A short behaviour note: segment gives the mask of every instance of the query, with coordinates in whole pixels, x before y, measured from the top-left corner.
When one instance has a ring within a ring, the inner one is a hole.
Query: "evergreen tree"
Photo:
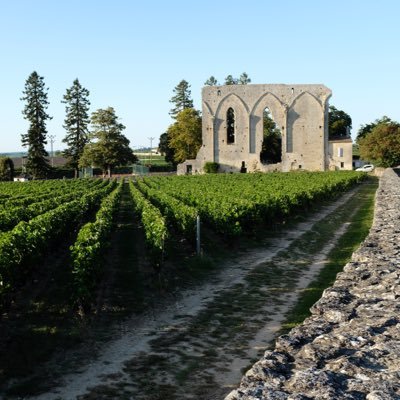
[[[234,85],[238,84],[238,79],[234,78],[233,77],[232,75],[228,75],[225,79],[225,83],[223,84],[228,85]]]
[[[79,169],[79,160],[82,155],[84,147],[89,142],[88,133],[88,127],[90,120],[88,114],[90,102],[88,101],[89,91],[82,87],[78,79],[75,79],[71,88],[67,89],[66,94],[62,97],[65,99],[61,102],[66,104],[66,116],[63,127],[66,129],[67,133],[63,141],[69,146],[63,151],[63,155],[68,160],[67,165],[71,166],[75,171],[75,177],[78,177]]]
[[[250,83],[251,83],[251,79],[249,78],[247,73],[245,72],[243,72],[240,77],[238,81],[238,84],[246,85]]]
[[[214,86],[218,85],[218,83],[217,79],[213,76],[211,76],[204,84],[204,85],[209,86]]]
[[[240,78],[233,78],[233,76],[232,75],[228,75],[225,79],[225,85],[236,85],[238,84],[245,85],[251,82],[251,80],[246,72],[243,72],[240,76]]]
[[[20,99],[27,102],[22,112],[25,119],[29,121],[30,125],[26,134],[22,134],[22,145],[28,149],[26,168],[28,173],[32,174],[33,178],[45,178],[48,174],[51,168],[47,158],[48,154],[44,147],[47,143],[46,138],[47,131],[46,126],[46,121],[51,118],[46,111],[48,107],[47,92],[44,82],[44,78],[39,76],[35,70],[27,79],[25,85],[24,96]]]
[[[111,169],[116,166],[124,165],[136,162],[137,158],[129,147],[129,140],[121,133],[125,128],[124,124],[119,123],[115,111],[111,106],[106,109],[100,109],[93,113],[91,117],[92,128],[91,137],[98,141],[86,144],[82,155],[79,162],[79,167],[85,167],[93,165],[102,168],[104,176],[106,174],[111,178]]]
[[[170,110],[170,114],[172,118],[176,119],[178,113],[188,108],[193,108],[193,101],[191,98],[190,84],[186,80],[182,80],[174,89],[175,96],[171,97],[170,103],[173,103],[175,107]]]

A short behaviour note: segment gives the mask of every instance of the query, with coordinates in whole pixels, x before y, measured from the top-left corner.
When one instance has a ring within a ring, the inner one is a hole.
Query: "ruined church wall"
[[[202,95],[202,111],[203,119],[202,146],[195,160],[189,160],[177,168],[181,172],[187,164],[194,165],[195,169],[201,171],[205,162],[211,161],[220,163],[222,172],[238,172],[244,163],[248,172],[258,171],[268,171],[271,167],[260,164],[260,155],[263,139],[263,112],[265,108],[269,109],[274,120],[282,135],[282,162],[279,168],[284,171],[296,169],[319,170],[326,170],[326,157],[328,101],[331,95],[331,91],[323,85],[242,85],[208,86],[203,88]],[[233,107],[235,114],[235,143],[227,143],[227,111],[229,107]]]
[[[322,297],[311,309],[312,315],[288,334],[277,339],[274,350],[266,351],[263,358],[250,369],[243,378],[239,388],[228,395],[225,400],[294,400],[355,399],[378,400],[400,399],[400,301],[400,177],[391,169],[387,169],[382,176],[376,198],[374,221],[368,236],[337,278],[333,286],[325,290]]]
[[[286,160],[283,158],[287,165],[286,170],[298,169],[317,170],[321,171],[325,170],[325,154],[324,150],[325,142],[325,116],[321,105],[315,97],[306,92],[304,95],[296,99],[288,112],[288,122],[286,148]]]

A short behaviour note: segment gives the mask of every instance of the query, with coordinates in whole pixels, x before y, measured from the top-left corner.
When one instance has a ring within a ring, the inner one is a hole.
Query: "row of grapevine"
[[[100,180],[81,180],[69,181],[60,180],[56,181],[47,181],[47,185],[30,185],[31,181],[22,185],[27,185],[24,189],[24,193],[19,195],[12,195],[0,201],[0,210],[8,210],[14,207],[22,207],[45,200],[51,197],[59,196],[67,192],[71,192],[77,190],[86,190],[91,187],[104,186],[108,182]],[[1,183],[0,185],[0,189],[3,189]]]
[[[159,251],[163,250],[165,241],[168,236],[168,232],[165,219],[162,215],[158,208],[155,207],[143,194],[135,185],[131,180],[129,183],[130,191],[133,201],[136,213],[141,216],[141,220],[147,241],[152,248]]]
[[[108,245],[115,215],[120,199],[123,182],[122,180],[116,188],[106,197],[102,201],[94,222],[89,222],[80,229],[75,242],[70,248],[71,252],[72,269],[74,286],[75,291],[74,296],[75,300],[84,305],[88,304],[91,300],[99,273],[99,265],[101,265],[101,258],[105,250]]]
[[[20,222],[23,221],[27,221],[56,207],[64,203],[71,201],[80,197],[90,189],[94,189],[92,184],[85,187],[69,188],[68,192],[61,194],[58,192],[53,193],[52,196],[46,195],[44,200],[41,198],[37,201],[32,201],[29,205],[21,206],[23,205],[11,206],[0,210],[0,231],[6,231],[12,228]],[[97,190],[105,186],[103,185],[108,183],[105,181],[104,183],[94,186]]]
[[[60,180],[46,181],[40,180],[31,181],[22,183],[8,182],[0,182],[0,199],[23,196],[27,193],[31,192],[32,190],[36,190],[41,191],[50,190],[50,188],[54,186],[54,182],[60,182]]]
[[[189,206],[176,198],[164,192],[148,186],[142,180],[138,180],[137,185],[139,189],[161,212],[166,218],[168,223],[173,226],[190,239],[194,239],[196,226],[197,210],[193,207]]]
[[[193,186],[182,184],[184,181],[180,179],[173,179],[167,178],[169,183],[157,178],[146,178],[145,182],[154,188],[158,185],[158,190],[176,198],[182,202],[197,210],[203,222],[207,223],[211,227],[217,232],[233,236],[241,234],[243,230],[242,225],[245,220],[251,221],[261,219],[257,213],[256,204],[252,201],[245,199],[240,196],[234,197],[229,196],[225,190],[221,190],[221,187],[213,189],[210,187],[202,187],[198,190]]]
[[[116,183],[114,181],[97,190],[93,190],[86,193],[80,198],[61,205],[32,219],[28,222],[22,221],[11,230],[4,233],[0,234],[0,296],[12,289],[27,275],[48,250],[49,246],[61,237],[71,231],[75,230],[81,220],[82,220],[95,209],[99,206],[101,199],[106,195],[115,187]]]
[[[256,223],[265,221],[271,223],[278,217],[284,217],[291,213],[309,206],[320,200],[327,199],[342,192],[361,180],[365,175],[350,171],[342,172],[308,173],[287,173],[232,175],[212,175],[145,178],[145,183],[153,189],[174,197],[192,207],[197,209],[202,219],[219,233],[235,236],[251,228]]]
[[[49,193],[53,190],[57,190],[60,186],[65,186],[67,181],[57,180],[52,181],[31,181],[22,183],[8,182],[0,182],[0,190],[1,194],[0,199],[0,204],[2,204],[10,199],[21,199],[34,193],[37,194],[42,194]]]

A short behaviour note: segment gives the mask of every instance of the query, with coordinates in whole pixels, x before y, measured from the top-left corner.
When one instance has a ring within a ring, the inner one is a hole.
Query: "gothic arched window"
[[[227,120],[227,143],[230,144],[235,142],[235,116],[234,111],[230,106],[227,111],[226,122]]]

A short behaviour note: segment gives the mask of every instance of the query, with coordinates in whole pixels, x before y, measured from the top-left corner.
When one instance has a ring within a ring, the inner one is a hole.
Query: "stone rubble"
[[[244,376],[238,389],[231,392],[224,400],[264,400],[356,399],[377,400],[400,399],[400,215],[400,177],[391,169],[387,169],[381,178],[376,198],[374,221],[369,235],[337,278],[333,286],[325,290],[322,297],[311,309],[312,315],[288,334],[277,338],[275,350],[265,352],[264,357],[253,366]]]

